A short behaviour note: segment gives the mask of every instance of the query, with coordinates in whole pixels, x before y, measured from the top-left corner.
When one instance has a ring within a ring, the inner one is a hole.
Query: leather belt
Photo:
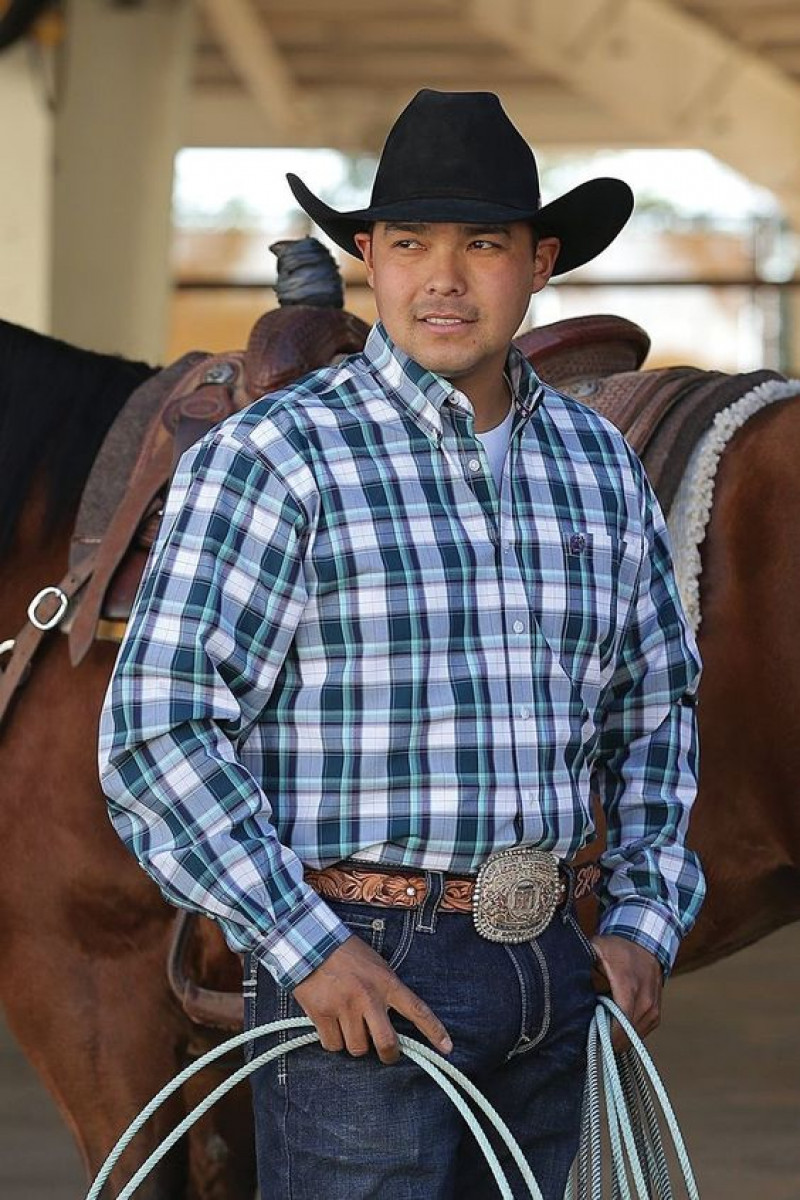
[[[428,894],[425,876],[411,871],[374,869],[364,866],[354,866],[349,864],[319,870],[305,868],[305,881],[324,898],[338,901],[404,908],[420,908]],[[447,875],[439,908],[444,911],[471,913],[476,877]]]
[[[522,942],[538,936],[549,923],[556,908],[565,902],[570,891],[566,873],[553,854],[529,847],[516,847],[490,855],[476,877],[446,874],[439,911],[472,914],[477,931],[489,940],[503,942]],[[421,907],[428,895],[425,875],[406,869],[383,869],[355,863],[344,863],[320,870],[306,868],[305,879],[323,898],[344,902],[413,909]]]

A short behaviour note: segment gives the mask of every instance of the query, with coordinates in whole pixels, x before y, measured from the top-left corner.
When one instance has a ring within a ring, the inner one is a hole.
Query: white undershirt
[[[483,431],[475,435],[482,443],[489,459],[491,469],[499,493],[501,486],[503,468],[509,444],[514,414],[514,406],[512,402],[508,414],[500,424],[489,430]]]

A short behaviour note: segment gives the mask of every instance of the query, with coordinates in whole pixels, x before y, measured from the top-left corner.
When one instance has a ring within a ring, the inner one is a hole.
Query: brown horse
[[[96,776],[95,747],[99,711],[116,648],[98,642],[76,670],[69,667],[65,637],[49,635],[0,735],[0,843],[5,851],[0,900],[1,995],[10,1026],[61,1108],[92,1175],[124,1126],[160,1086],[180,1068],[198,1036],[168,988],[164,967],[173,913],[110,830]],[[793,784],[800,771],[800,660],[793,633],[800,624],[800,550],[794,526],[800,517],[800,479],[795,467],[800,439],[800,405],[790,399],[766,409],[737,434],[722,458],[713,513],[703,552],[701,649],[707,666],[700,692],[702,780],[690,838],[703,857],[710,884],[707,904],[680,957],[683,969],[713,961],[800,916],[800,807],[793,803]],[[0,642],[22,628],[28,603],[40,588],[62,579],[78,495],[99,442],[126,394],[151,373],[148,368],[81,352],[0,323],[0,633]],[[153,1200],[250,1200],[254,1187],[249,1100],[244,1088],[206,1118],[183,1150],[174,1151],[140,1194]],[[112,1193],[205,1087],[207,1079],[189,1095],[176,1096],[113,1175]],[[197,972],[219,988],[238,979],[238,963],[205,924]]]

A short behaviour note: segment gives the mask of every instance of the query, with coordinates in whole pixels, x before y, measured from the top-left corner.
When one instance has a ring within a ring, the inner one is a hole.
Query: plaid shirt
[[[702,874],[683,840],[696,785],[695,693],[700,664],[675,591],[664,521],[638,461],[618,431],[586,407],[544,385],[513,348],[507,364],[517,408],[501,490],[497,490],[465,395],[403,354],[378,324],[362,353],[264,398],[215,428],[182,458],[106,699],[101,728],[101,771],[114,826],[169,900],[216,917],[232,947],[252,951],[285,987],[296,985],[348,936],[348,930],[303,879],[303,866],[323,867],[349,857],[471,874],[494,851],[524,842],[569,860],[594,835],[590,791],[601,794],[609,830],[603,866],[602,931],[627,936],[656,953],[667,970],[703,899]]]

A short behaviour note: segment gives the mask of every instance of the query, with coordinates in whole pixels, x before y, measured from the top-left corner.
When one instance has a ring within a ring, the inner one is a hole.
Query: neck
[[[475,414],[475,432],[482,432],[492,429],[502,422],[508,414],[511,402],[511,392],[504,372],[505,357],[500,365],[496,365],[492,371],[476,373],[461,377],[451,376],[451,382],[471,401]]]
[[[493,429],[500,424],[508,415],[511,404],[510,388],[505,378],[502,378],[500,391],[490,397],[483,397],[479,400],[467,393],[475,411],[475,432],[478,433]]]

